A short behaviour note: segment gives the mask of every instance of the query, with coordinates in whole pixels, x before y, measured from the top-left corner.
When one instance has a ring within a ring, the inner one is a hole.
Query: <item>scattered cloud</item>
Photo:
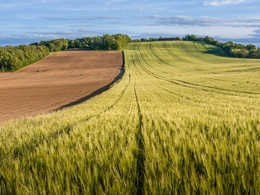
[[[109,1],[105,4],[110,5],[116,3],[128,2],[127,1],[129,0],[111,0]]]
[[[170,26],[176,25],[181,26],[198,26],[202,27],[209,26],[218,26],[239,27],[251,27],[260,28],[260,18],[247,19],[243,18],[229,19],[225,19],[221,18],[204,16],[197,18],[189,16],[172,16],[174,17],[156,15],[154,16],[147,16],[149,17],[143,16],[136,16],[139,17],[143,17],[149,19],[151,19],[155,21],[155,25],[159,25]]]
[[[135,11],[142,11],[144,9],[142,8],[134,8]]]
[[[215,39],[221,41],[221,42],[225,42],[232,41],[236,43],[240,43],[245,45],[249,44],[253,44],[257,46],[258,47],[260,47],[260,40],[259,36],[257,37],[250,37],[236,38],[232,39],[228,38],[223,38],[215,37]]]
[[[15,5],[11,3],[1,3],[0,11],[1,10],[10,10],[15,8]]]
[[[257,29],[253,32],[255,32],[255,36],[260,39],[260,29]]]
[[[28,39],[27,43],[35,40],[39,40],[53,39],[61,37],[68,38],[100,35],[108,33],[110,34],[119,33],[128,34],[135,37],[140,36],[146,37],[173,36],[182,36],[192,33],[199,36],[208,36],[231,39],[240,38],[259,40],[260,34],[260,29],[259,0],[178,0],[174,1],[166,0],[157,1],[153,0],[141,0],[137,1],[123,0],[98,0],[94,1],[76,0],[72,2],[71,0],[29,0],[25,1],[17,0],[0,0],[0,18],[3,18],[0,22],[1,29],[0,38],[0,45],[7,42],[9,39],[17,42],[24,43],[23,40]]]
[[[230,5],[244,3],[248,2],[250,0],[211,0],[209,1],[205,1],[202,3],[206,6],[217,6]]]
[[[121,19],[125,19],[121,17],[104,16],[98,16],[96,17],[88,17],[82,18],[84,17],[80,18],[64,17],[45,17],[45,19],[59,21],[63,21],[61,20],[66,21],[89,21],[104,20],[108,20]]]
[[[78,30],[73,32],[39,32],[24,34],[18,34],[6,36],[0,36],[0,46],[10,45],[13,46],[23,44],[29,44],[35,42],[39,42],[43,40],[51,40],[59,38],[64,38],[75,39],[79,37],[89,36],[93,36],[98,34],[97,32],[85,30],[83,28],[82,30]]]

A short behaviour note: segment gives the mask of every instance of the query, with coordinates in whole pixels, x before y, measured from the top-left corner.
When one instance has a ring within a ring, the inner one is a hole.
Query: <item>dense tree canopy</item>
[[[49,50],[46,46],[26,45],[22,45],[14,47],[8,46],[4,47],[0,47],[0,70],[5,71],[14,71],[33,63],[42,59],[49,54]]]
[[[215,45],[221,48],[225,54],[232,57],[243,58],[260,58],[260,48],[256,48],[256,46],[252,44],[245,45],[241,44],[234,43],[231,41],[224,43],[222,43],[208,36],[207,36],[203,38],[199,38],[194,35],[186,35],[182,40],[187,41],[185,40],[192,41],[202,41],[210,44]]]

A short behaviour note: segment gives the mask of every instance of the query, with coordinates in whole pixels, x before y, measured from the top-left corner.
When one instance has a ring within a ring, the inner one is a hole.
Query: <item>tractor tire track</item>
[[[138,150],[135,155],[136,155],[136,164],[137,176],[136,181],[137,195],[141,195],[145,194],[144,186],[145,178],[145,171],[146,173],[145,166],[145,146],[143,134],[143,117],[140,106],[138,96],[136,90],[136,84],[134,84],[134,89],[137,106],[138,114],[139,118],[136,135],[136,140],[138,148]]]

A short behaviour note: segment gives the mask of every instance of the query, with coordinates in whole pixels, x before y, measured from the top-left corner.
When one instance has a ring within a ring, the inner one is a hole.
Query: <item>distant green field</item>
[[[260,194],[260,60],[252,59],[236,59],[225,57],[222,51],[214,46],[201,43],[200,42],[168,42],[138,43],[129,44],[125,52],[125,74],[121,80],[115,84],[107,91],[82,104],[43,116],[15,121],[0,125],[0,194],[132,194]]]

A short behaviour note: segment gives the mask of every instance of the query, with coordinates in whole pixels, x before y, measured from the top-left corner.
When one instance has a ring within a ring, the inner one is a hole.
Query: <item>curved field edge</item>
[[[109,90],[79,105],[33,119],[25,119],[5,124],[0,126],[0,165],[1,193],[19,194],[167,194],[256,194],[260,192],[259,173],[260,134],[259,79],[258,74],[259,60],[240,60],[220,57],[204,53],[213,46],[187,42],[177,42],[171,43],[163,42],[161,43],[142,43],[130,44],[125,52],[125,73],[120,82],[116,82]]]
[[[34,116],[80,103],[108,89],[111,84],[112,84],[123,75],[124,68],[123,56],[122,51],[105,51],[100,52],[78,51],[66,51],[64,52],[58,52],[53,54],[44,60],[27,67],[15,73],[4,73],[0,74],[0,108],[0,123],[8,120],[20,118],[27,116]]]
[[[70,102],[67,104],[63,105],[60,107],[53,110],[51,111],[56,111],[61,110],[67,107],[74,106],[78,104],[82,103],[93,97],[98,95],[110,89],[112,85],[116,82],[120,81],[123,76],[125,72],[125,67],[124,56],[124,52],[122,52],[122,56],[123,62],[122,66],[118,75],[109,83],[96,90],[90,94],[88,95],[71,102]]]

